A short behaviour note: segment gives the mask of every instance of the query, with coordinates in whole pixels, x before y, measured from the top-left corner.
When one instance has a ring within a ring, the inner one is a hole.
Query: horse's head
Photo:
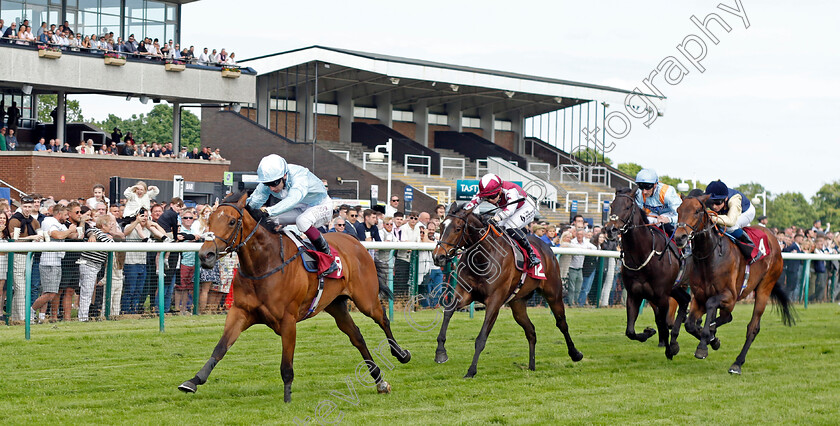
[[[680,206],[677,210],[678,216],[678,221],[674,236],[674,240],[678,247],[684,248],[693,237],[695,233],[702,231],[710,221],[709,215],[706,210],[706,205],[709,195],[704,195],[699,197],[689,197],[685,198]]]
[[[462,209],[454,201],[447,210],[447,216],[441,225],[442,227],[441,236],[433,253],[433,258],[435,265],[442,266],[456,255],[458,250],[470,245],[480,238],[479,233],[484,227],[481,221],[477,216],[473,214],[473,209]]]
[[[213,267],[217,259],[222,255],[235,251],[242,243],[244,237],[243,232],[244,221],[247,214],[246,209],[247,194],[242,194],[238,200],[228,199],[212,212],[207,221],[207,228],[205,232],[205,241],[198,254],[202,267],[209,269]]]
[[[638,220],[636,211],[638,210],[635,200],[636,196],[636,189],[626,188],[621,188],[616,191],[614,199],[610,205],[610,213],[609,220],[604,228],[607,238],[611,241],[617,240],[619,233],[624,234],[632,227],[634,220]]]

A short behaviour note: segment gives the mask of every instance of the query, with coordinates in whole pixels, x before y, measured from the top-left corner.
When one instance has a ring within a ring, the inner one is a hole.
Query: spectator
[[[41,137],[36,145],[35,144],[34,151],[47,151],[47,148],[44,142],[45,142],[45,139]]]
[[[180,230],[179,220],[179,216],[185,204],[180,197],[175,197],[170,200],[169,209],[165,210],[155,222],[160,226],[170,239],[175,239]],[[178,252],[166,253],[164,284],[165,283],[164,307],[168,310],[170,308],[175,284],[177,267],[179,256]]]
[[[442,294],[442,288],[444,276],[442,270],[433,263],[431,251],[426,250],[419,253],[419,269],[425,285],[427,295],[425,299],[425,303],[420,303],[427,307],[432,308],[436,307]],[[430,222],[425,229],[421,229],[421,242],[428,243],[437,243],[439,236],[437,233],[437,224],[434,222]]]
[[[393,217],[399,210],[399,204],[400,198],[396,195],[392,195],[389,202],[389,205],[386,206],[385,215]]]
[[[21,198],[20,211],[13,214],[8,222],[8,226],[11,230],[12,238],[18,241],[43,241],[42,234],[37,232],[40,228],[40,224],[37,219],[37,208],[34,199],[28,195]],[[14,272],[13,297],[12,320],[19,321],[24,320],[25,266],[26,255],[14,255]]]
[[[364,234],[360,236],[358,230],[357,224],[358,212],[354,210],[348,210],[346,221],[347,225],[344,232],[352,236],[361,241]]]
[[[138,181],[136,184],[126,189],[124,192],[127,202],[125,204],[125,211],[122,213],[124,218],[133,220],[133,218],[142,207],[147,211],[151,210],[150,200],[158,195],[161,191],[155,186],[149,186],[143,181]]]
[[[550,239],[546,236],[546,229],[544,225],[538,224],[532,224],[531,229],[534,236],[545,242],[550,246],[552,244]]]
[[[328,231],[329,232],[335,232],[344,233],[345,229],[346,223],[345,219],[339,216],[338,216],[333,219],[331,227]]]
[[[108,197],[105,197],[105,189],[104,185],[97,183],[92,188],[93,193],[93,197],[86,199],[86,205],[95,210],[97,203],[103,203],[107,206],[110,205],[110,201]]]
[[[583,282],[583,277],[584,255],[573,255],[569,268],[569,290],[567,293],[567,305],[572,306],[581,291]],[[570,248],[587,249],[596,249],[586,238],[586,232],[585,228],[575,228],[575,234],[576,238],[571,241]]]
[[[80,257],[80,293],[78,313],[78,317],[79,321],[88,321],[88,315],[95,286],[97,281],[97,277],[100,271],[107,261],[108,256],[108,252],[83,252]],[[115,242],[109,233],[112,225],[112,218],[107,215],[100,215],[95,222],[96,226],[89,229],[87,234],[89,242]]]
[[[605,307],[609,305],[609,296],[614,287],[615,283],[616,272],[619,266],[617,263],[615,258],[608,258],[604,260],[606,267],[606,272],[604,276],[602,288],[599,300],[599,307]],[[601,250],[610,251],[618,251],[618,241],[611,241],[604,239],[603,243],[599,245]]]
[[[190,292],[193,288],[193,280],[195,269],[196,254],[193,252],[184,252],[181,258],[180,278],[175,288],[174,304],[173,311],[178,311],[182,316],[186,313]],[[176,241],[195,241],[197,228],[193,227],[197,215],[195,209],[189,208],[181,210],[181,223],[182,223],[176,236]]]
[[[5,316],[10,313],[5,312],[6,300],[6,284],[8,261],[7,253],[0,253],[0,310],[3,314],[0,318],[0,320],[5,320]],[[6,240],[10,239],[8,223],[8,217],[6,214],[7,204],[0,204],[0,240]]]
[[[799,300],[800,284],[800,273],[802,262],[801,260],[786,260],[784,264],[788,295],[794,302]],[[802,246],[804,235],[797,232],[791,244],[783,249],[782,252],[795,253],[804,253]]]
[[[2,127],[1,129],[0,127],[0,151],[6,151],[8,150],[6,138],[7,129],[6,127]]]
[[[418,216],[418,224],[423,227],[427,227],[431,219],[430,213],[426,212],[421,212]]]
[[[210,154],[209,160],[212,161],[222,161],[226,160],[220,155],[220,149],[216,147],[215,151]]]
[[[824,302],[826,299],[827,269],[825,260],[816,260],[812,262],[814,270],[814,285],[813,287],[814,293],[810,296],[809,301],[814,302]],[[826,238],[821,232],[816,238],[813,253],[818,254],[828,254],[829,250],[826,244]]]
[[[8,129],[17,131],[18,126],[18,121],[20,117],[20,111],[17,107],[16,101],[12,101],[11,106],[8,108],[7,113],[8,120],[7,125]]]
[[[8,129],[8,134],[6,137],[6,150],[11,151],[15,151],[18,145],[18,141],[15,135],[15,129]]]
[[[577,302],[578,306],[582,307],[588,305],[588,296],[591,290],[594,279],[598,271],[601,257],[592,256],[586,256],[584,260],[584,265],[582,270],[584,278],[580,294]],[[596,250],[606,241],[606,235],[600,232],[600,227],[593,228],[593,231],[590,240],[591,249]]]
[[[396,256],[394,270],[394,290],[406,295],[409,289],[408,282],[409,276],[410,256],[411,250],[398,250]],[[400,242],[420,242],[421,238],[420,231],[422,227],[418,225],[418,215],[415,211],[409,215],[408,222],[400,226]]]
[[[203,52],[199,55],[198,60],[198,64],[201,65],[210,65],[211,60],[209,55],[208,52],[208,48],[204,47],[206,48],[203,48]]]
[[[61,268],[65,252],[44,252],[41,256],[39,268],[40,272],[42,295],[32,303],[33,314],[38,313],[39,322],[43,321],[45,315],[41,310],[50,302],[57,307],[59,288],[62,275]],[[42,224],[43,233],[54,241],[61,241],[76,235],[76,226],[71,224],[69,228],[63,223],[67,220],[67,208],[56,204],[53,208],[53,216],[45,218]],[[53,309],[52,314],[53,320],[57,320],[57,309]]]

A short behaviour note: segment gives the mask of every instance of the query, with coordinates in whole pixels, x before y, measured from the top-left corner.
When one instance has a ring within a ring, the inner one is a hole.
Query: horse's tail
[[[796,315],[792,302],[787,292],[776,283],[773,288],[771,293],[771,297],[773,300],[775,305],[779,308],[782,318],[783,324],[787,326],[795,325]]]
[[[394,299],[394,295],[391,289],[388,288],[386,284],[380,283],[379,286],[379,293],[382,298],[387,301],[388,300],[392,300]]]

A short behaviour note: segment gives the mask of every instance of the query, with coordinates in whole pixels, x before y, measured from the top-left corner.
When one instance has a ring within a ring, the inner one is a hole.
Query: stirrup
[[[529,260],[529,267],[533,267],[540,264],[541,263],[540,259],[535,255],[537,254],[531,254],[529,257],[528,262]]]

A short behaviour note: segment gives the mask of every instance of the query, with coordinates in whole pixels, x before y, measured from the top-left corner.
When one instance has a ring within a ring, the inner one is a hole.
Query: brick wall
[[[430,148],[434,148],[434,136],[436,131],[449,131],[452,129],[448,126],[440,125],[429,125],[428,144],[427,146]]]
[[[463,129],[462,127],[462,132],[468,132],[473,133],[479,136],[484,137],[483,133],[483,129],[472,128],[468,128],[464,127]]]
[[[396,131],[402,134],[410,139],[415,140],[416,130],[416,123],[410,122],[401,122],[394,121],[392,124],[392,128]],[[418,142],[422,144],[421,140],[416,142]]]
[[[495,131],[495,138],[494,143],[514,153],[514,138],[515,134],[510,131]]]
[[[211,162],[203,160],[181,160],[71,154],[50,154],[38,152],[0,152],[0,177],[10,184],[27,193],[35,192],[45,196],[51,195],[57,198],[91,197],[93,184],[100,183],[108,187],[110,177],[117,176],[126,178],[172,180],[174,175],[178,174],[188,181],[211,182],[221,182],[224,172],[229,170],[229,162]]]

